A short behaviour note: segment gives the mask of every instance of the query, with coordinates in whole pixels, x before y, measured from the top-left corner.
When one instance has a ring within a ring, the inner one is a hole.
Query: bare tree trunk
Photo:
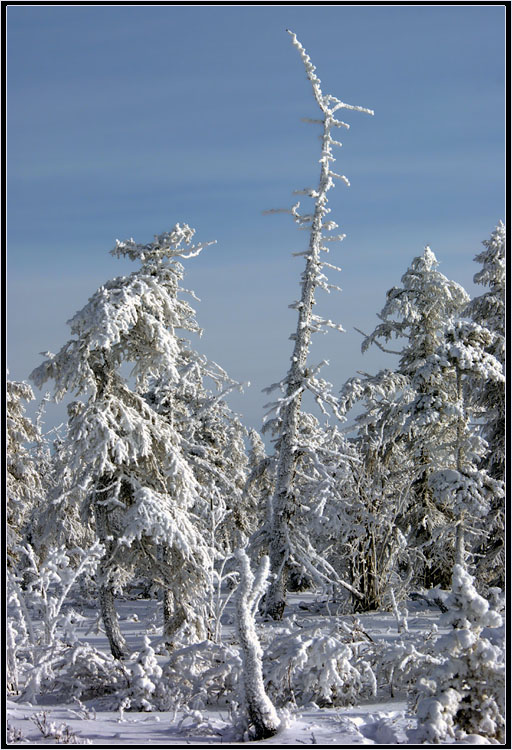
[[[455,564],[461,565],[465,570],[465,538],[463,525],[461,520],[457,525],[456,529],[455,544]]]
[[[126,642],[121,632],[117,613],[115,607],[112,586],[108,583],[102,583],[99,589],[99,599],[100,609],[105,630],[110,646],[111,652],[115,659],[120,659],[127,655],[128,650]]]
[[[186,620],[186,613],[184,607],[176,603],[173,593],[168,589],[164,589],[163,594],[163,632],[166,646],[169,651],[173,650],[174,646],[174,638],[177,632]]]

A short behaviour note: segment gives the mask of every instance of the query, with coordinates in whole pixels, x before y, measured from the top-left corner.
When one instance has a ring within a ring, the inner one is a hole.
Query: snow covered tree
[[[220,568],[236,547],[246,543],[247,537],[254,527],[254,502],[245,492],[247,473],[247,460],[244,441],[246,431],[237,416],[232,413],[224,399],[225,395],[239,384],[229,378],[219,366],[183,345],[182,355],[187,364],[183,369],[180,381],[175,384],[164,378],[154,382],[146,397],[149,403],[161,416],[172,424],[179,437],[181,451],[196,480],[198,497],[192,510],[202,537],[209,540],[210,552],[209,575],[211,584],[216,575],[216,567]],[[185,620],[184,612],[176,612],[171,591],[167,589],[164,593],[164,627],[169,644],[178,625]],[[215,620],[213,600],[217,594],[210,585],[210,617]],[[213,621],[208,635],[216,629]]]
[[[391,339],[405,340],[405,344],[399,353],[399,361],[394,377],[400,377],[398,384],[400,395],[382,417],[381,428],[387,448],[399,442],[407,458],[402,470],[409,470],[410,487],[407,492],[408,499],[402,514],[401,526],[418,558],[416,568],[419,582],[428,585],[447,584],[454,559],[446,558],[446,544],[438,538],[440,530],[449,524],[449,520],[440,506],[434,502],[429,478],[436,469],[455,465],[456,461],[453,445],[460,425],[457,419],[457,406],[460,397],[456,369],[452,366],[439,371],[437,350],[444,343],[447,327],[454,318],[461,315],[470,298],[459,284],[449,280],[437,270],[438,262],[430,247],[426,247],[423,255],[416,258],[402,278],[402,286],[392,288],[387,294],[387,302],[379,316],[383,322],[363,341],[363,352],[373,343],[387,351],[386,345]]]
[[[486,350],[495,356],[505,370],[505,346],[506,230],[503,222],[499,222],[490,238],[482,243],[486,249],[474,257],[476,261],[482,264],[482,268],[474,277],[474,282],[488,287],[488,291],[472,300],[468,305],[466,313],[478,324],[488,329],[492,335],[492,340]],[[471,395],[475,409],[479,410],[482,434],[488,445],[488,450],[482,461],[482,465],[494,479],[504,480],[505,468],[505,420],[506,402],[504,381],[493,379],[482,381]],[[495,497],[485,523],[486,539],[478,544],[475,550],[477,557],[477,580],[484,585],[504,587],[504,533],[505,523],[503,502]]]
[[[161,415],[170,420],[180,437],[183,453],[196,478],[202,501],[196,512],[204,516],[205,533],[211,531],[211,510],[221,519],[221,526],[216,529],[215,544],[224,557],[245,542],[250,529],[250,508],[244,508],[244,490],[247,477],[247,458],[244,441],[247,432],[237,415],[233,414],[224,399],[225,395],[235,388],[241,388],[240,384],[234,381],[217,365],[195,351],[182,349],[182,353],[188,364],[179,383],[173,384],[164,379],[153,385],[147,396],[148,401]]]
[[[455,739],[465,744],[465,740],[473,735],[473,743],[484,738],[501,744],[505,739],[505,664],[503,646],[499,643],[502,630],[502,618],[475,589],[473,579],[461,565],[456,564],[454,568],[451,593],[444,601],[447,611],[442,618],[442,624],[450,628],[449,632],[435,642],[435,652],[441,663],[424,676],[419,686],[423,696],[417,704],[418,729],[411,732],[409,739],[413,742],[441,743]],[[495,628],[499,638],[493,637]]]
[[[6,469],[7,509],[7,561],[10,566],[19,558],[19,545],[24,534],[24,527],[31,514],[43,500],[44,492],[44,482],[32,449],[42,442],[42,438],[39,428],[26,416],[23,401],[30,402],[35,398],[31,387],[27,383],[7,380],[6,393],[6,408],[7,446]]]
[[[407,378],[388,369],[373,376],[362,374],[347,381],[341,391],[340,406],[342,413],[348,413],[357,402],[364,404],[363,410],[355,419],[356,435],[354,443],[357,459],[350,462],[351,481],[346,489],[349,499],[346,504],[349,515],[346,525],[348,531],[343,548],[343,556],[348,566],[348,580],[364,597],[352,600],[356,612],[386,608],[390,604],[391,590],[401,597],[412,575],[412,562],[407,547],[407,542],[400,524],[410,483],[411,461],[404,448],[403,440],[397,439],[395,418],[398,408],[412,398]]]
[[[487,450],[487,444],[480,438],[470,420],[473,411],[471,407],[471,394],[485,383],[504,383],[501,363],[486,351],[493,337],[487,329],[465,320],[454,320],[445,329],[443,342],[426,362],[430,383],[442,383],[451,378],[455,380],[456,402],[443,405],[438,412],[451,439],[440,440],[439,447],[442,451],[437,459],[439,468],[433,471],[429,477],[429,485],[432,489],[434,502],[455,522],[455,562],[463,566],[466,559],[465,521],[487,516],[492,498],[503,503],[504,493],[503,482],[493,479],[482,467],[482,459]]]
[[[248,433],[249,444],[248,465],[248,476],[245,489],[253,499],[256,518],[256,526],[259,530],[268,516],[275,480],[275,461],[273,456],[267,456],[264,442],[256,430],[250,429]]]
[[[73,336],[56,355],[50,355],[32,374],[33,381],[40,386],[51,378],[55,383],[55,397],[58,401],[65,393],[90,394],[87,401],[75,402],[71,409],[68,434],[61,451],[61,460],[67,464],[68,472],[59,497],[53,501],[56,506],[74,496],[80,499],[82,514],[92,514],[97,536],[107,550],[100,567],[100,608],[113,655],[119,657],[127,652],[114,608],[114,594],[138,571],[172,591],[177,610],[183,611],[200,639],[205,635],[204,593],[210,556],[209,545],[196,526],[192,511],[201,500],[197,481],[181,449],[180,437],[172,423],[149,405],[144,395],[153,381],[162,377],[178,384],[189,363],[182,357],[183,343],[176,330],[200,332],[192,307],[180,297],[183,266],[176,259],[194,257],[205,245],[193,245],[194,229],[178,224],[170,231],[157,236],[153,243],[118,242],[112,254],[140,261],[141,268],[126,277],[118,277],[101,286],[70,322]],[[132,364],[133,388],[121,371],[126,362]]]
[[[249,558],[243,549],[238,549],[235,554],[240,570],[240,583],[237,591],[236,606],[237,628],[241,646],[243,679],[244,709],[247,715],[248,724],[253,728],[255,740],[265,739],[276,734],[281,724],[276,711],[265,690],[262,661],[263,652],[256,631],[255,618],[259,602],[266,588],[269,571],[269,561],[267,556],[263,557],[255,576],[251,571]]]
[[[319,368],[308,368],[307,364],[312,334],[330,328],[342,330],[340,326],[313,313],[316,288],[328,291],[333,287],[327,283],[324,269],[334,267],[322,260],[321,254],[328,251],[327,243],[343,239],[342,235],[327,234],[338,227],[335,222],[328,220],[327,195],[337,177],[348,184],[348,180],[332,171],[333,147],[340,144],[332,138],[331,132],[334,127],[350,127],[335,117],[338,110],[347,109],[374,114],[371,110],[346,104],[333,96],[323,94],[313,64],[295,35],[289,32],[305,66],[307,77],[312,85],[314,97],[321,114],[322,136],[320,180],[317,188],[298,191],[314,200],[314,207],[311,213],[299,213],[300,202],[290,210],[300,229],[310,231],[309,249],[298,254],[306,257],[306,266],[301,279],[302,297],[290,306],[299,312],[296,333],[292,335],[294,346],[289,372],[280,384],[283,395],[276,405],[276,421],[274,427],[277,435],[276,448],[278,454],[275,489],[271,509],[271,530],[269,551],[272,579],[266,598],[267,613],[274,619],[281,619],[284,611],[287,576],[291,554],[288,532],[296,501],[294,486],[297,459],[302,395],[306,389],[311,390],[318,401],[334,403],[328,384],[316,376]]]
[[[482,263],[482,268],[474,277],[474,282],[489,287],[489,291],[473,299],[469,304],[466,311],[476,323],[488,329],[493,335],[487,351],[498,359],[505,370],[505,303],[506,281],[506,232],[504,224],[500,222],[489,239],[482,243],[486,249],[475,257],[475,261]],[[478,402],[486,418],[482,426],[483,434],[489,445],[489,451],[485,461],[488,469],[494,478],[504,479],[505,449],[505,394],[504,383],[492,381],[485,383],[478,394]]]

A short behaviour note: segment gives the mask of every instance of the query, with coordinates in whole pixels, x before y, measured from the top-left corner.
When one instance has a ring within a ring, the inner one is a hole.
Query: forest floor
[[[11,696],[6,705],[10,742],[29,745],[70,744],[160,746],[245,746],[240,740],[236,741],[228,708],[203,709],[197,714],[171,711],[155,712],[141,712],[105,709],[104,697],[85,701],[78,708],[76,702],[63,702],[49,694],[39,695],[37,706],[23,701],[18,696]],[[355,744],[390,745],[407,744],[406,730],[415,727],[416,721],[408,706],[407,695],[392,696],[391,686],[378,684],[377,697],[349,707],[319,707],[315,704],[280,711],[283,726],[277,735],[257,744],[276,745],[295,745],[312,744],[345,746]],[[120,601],[118,607],[122,630],[133,653],[142,649],[144,634],[148,634],[157,653],[161,637],[160,604],[157,600],[138,599]],[[290,595],[285,618],[306,627],[327,627],[333,618],[353,626],[354,616],[339,615],[334,604],[326,605],[325,600],[309,592]],[[358,616],[360,632],[375,643],[397,641],[400,637],[397,620],[391,612],[373,612]],[[439,619],[440,612],[427,606],[426,602],[408,601],[407,631],[412,635],[427,634]],[[87,641],[97,649],[108,652],[108,644],[95,610],[82,607],[83,620],[77,625],[79,641]],[[272,641],[272,628],[278,633],[283,624],[258,620],[258,626],[263,640]],[[223,637],[230,639],[234,636],[233,611],[227,608],[224,619]],[[108,696],[111,704],[114,696]]]

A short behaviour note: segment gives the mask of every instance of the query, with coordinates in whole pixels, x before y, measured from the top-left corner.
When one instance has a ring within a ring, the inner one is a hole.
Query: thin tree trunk
[[[114,597],[112,586],[107,583],[102,583],[99,589],[99,599],[100,609],[105,630],[110,646],[111,652],[115,659],[120,659],[127,655],[128,650],[126,642],[121,632],[117,613],[115,608]]]
[[[164,589],[163,594],[163,632],[166,646],[169,651],[173,650],[175,645],[174,640],[176,633],[186,620],[186,613],[184,607],[176,603],[173,593],[169,589]]]
[[[455,546],[455,563],[465,568],[465,540],[464,529],[461,520],[456,527]]]
[[[268,574],[268,560],[263,559],[258,574],[262,574],[266,562],[266,570],[263,577],[258,580],[256,584],[250,568],[249,560],[244,550],[237,550],[237,557],[240,563],[240,582],[236,598],[236,605],[237,625],[243,660],[243,686],[248,717],[254,728],[255,734],[254,739],[259,740],[267,738],[276,734],[280,726],[280,721],[274,706],[265,691],[262,666],[262,651],[255,628],[255,613],[259,600],[264,590],[265,581]]]
[[[281,620],[284,612],[286,597],[287,560],[290,552],[288,534],[288,530],[294,507],[293,481],[297,457],[296,452],[302,392],[312,328],[312,309],[315,302],[314,294],[317,283],[317,276],[320,269],[319,260],[322,223],[326,210],[324,201],[328,183],[329,162],[325,160],[322,164],[320,183],[323,188],[321,194],[322,200],[317,199],[311,230],[309,251],[305,271],[303,275],[302,294],[299,306],[299,314],[291,365],[287,378],[286,404],[283,411],[275,494],[272,500],[271,533],[269,549],[270,565],[273,576],[265,601],[266,612],[274,619]],[[324,120],[324,143],[329,134],[329,130]]]
[[[107,509],[103,503],[96,501],[94,507],[98,538],[105,546],[106,551],[99,567],[100,580],[99,591],[99,608],[112,654],[117,660],[127,655],[128,651],[127,645],[120,628],[117,612],[115,606],[115,600],[112,583],[110,579],[109,561],[113,551],[113,545],[110,539]],[[108,486],[108,481],[101,483]]]

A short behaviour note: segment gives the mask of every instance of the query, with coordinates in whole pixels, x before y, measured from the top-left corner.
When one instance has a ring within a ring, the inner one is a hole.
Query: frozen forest
[[[343,325],[321,316],[322,293],[337,293],[330,254],[345,237],[330,216],[329,191],[350,181],[334,170],[342,113],[354,121],[373,112],[324,93],[310,57],[293,32],[288,33],[311,86],[316,112],[309,120],[313,140],[319,134],[319,183],[298,191],[288,212],[306,240],[297,297],[290,305],[298,322],[290,337],[290,369],[268,388],[269,400],[260,431],[247,428],[229,405],[229,392],[244,387],[200,351],[200,314],[185,281],[187,265],[210,246],[187,223],[177,223],[148,242],[117,241],[111,255],[134,262],[131,274],[107,280],[69,321],[70,337],[56,354],[47,352],[26,383],[6,378],[7,446],[6,637],[7,744],[240,744],[505,744],[505,226],[500,220],[475,255],[474,281],[482,290],[473,300],[461,285],[440,273],[434,247],[413,249],[409,265],[382,301],[375,330],[360,333],[363,352],[373,346],[394,355],[394,367],[373,374],[357,372],[345,384],[328,382],[328,363],[314,361],[313,336]],[[68,399],[67,423],[46,433],[43,419],[48,402]],[[35,388],[42,396],[36,419],[28,418],[26,404],[35,399]]]

